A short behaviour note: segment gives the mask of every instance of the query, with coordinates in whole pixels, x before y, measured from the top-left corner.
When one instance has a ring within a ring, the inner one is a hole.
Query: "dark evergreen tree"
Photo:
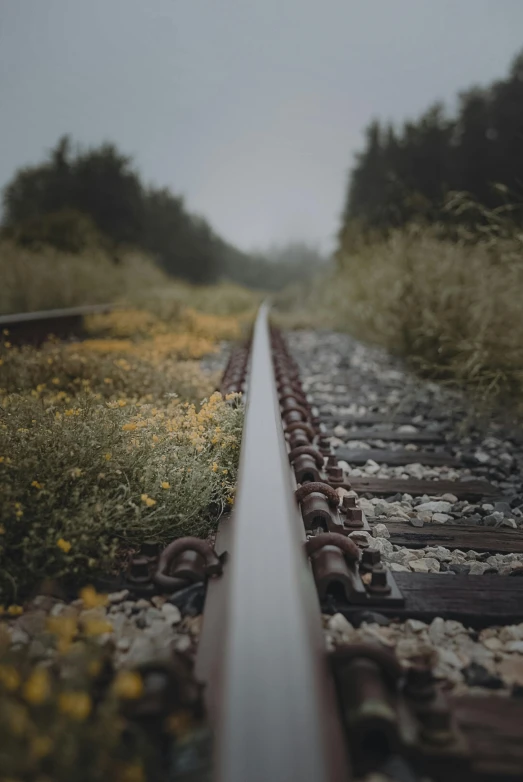
[[[441,104],[434,105],[417,120],[408,122],[398,131],[390,126],[385,128],[375,119],[367,128],[364,150],[356,156],[356,163],[351,173],[347,198],[343,215],[342,236],[346,233],[348,225],[355,221],[365,229],[386,230],[414,219],[435,220],[444,217],[441,209],[449,191],[465,191],[480,203],[488,207],[500,206],[508,191],[513,199],[523,201],[523,51],[514,61],[507,78],[484,89],[474,88],[461,94],[457,116],[453,118],[446,117]]]

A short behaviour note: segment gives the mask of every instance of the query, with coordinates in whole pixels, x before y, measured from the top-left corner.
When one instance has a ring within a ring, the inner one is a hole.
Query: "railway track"
[[[115,305],[109,304],[87,305],[75,307],[15,314],[0,316],[0,332],[8,334],[11,342],[15,344],[29,344],[39,345],[51,336],[58,338],[77,336],[84,336],[84,319],[90,315],[103,314],[115,309]]]
[[[518,656],[517,626],[523,624],[523,589],[518,556],[523,553],[523,534],[517,524],[495,527],[460,523],[449,511],[460,503],[466,508],[507,506],[506,489],[489,476],[479,460],[452,447],[442,422],[410,414],[354,410],[354,374],[349,367],[337,374],[337,402],[322,400],[321,377],[302,385],[300,369],[281,334],[269,326],[268,307],[261,306],[250,344],[234,349],[222,380],[222,392],[243,391],[247,402],[234,513],[221,519],[215,541],[179,538],[161,552],[153,541],[131,559],[127,572],[99,581],[98,588],[129,601],[171,606],[190,618],[203,612],[193,674],[161,664],[141,667],[146,690],[135,712],[152,720],[171,708],[189,708],[196,696],[186,691],[200,682],[212,750],[206,743],[202,759],[181,762],[173,778],[225,782],[341,781],[378,773],[397,780],[492,782],[523,779],[523,701],[518,684],[493,675],[487,665],[499,654],[502,665]],[[476,686],[458,688],[434,656],[434,646],[454,656],[444,629],[469,643],[468,678],[475,672]],[[453,552],[460,552],[458,559],[485,565],[477,576],[451,569]],[[508,576],[489,571],[488,558],[516,556]],[[413,464],[432,468],[434,475],[415,477],[400,472]],[[501,653],[503,631],[516,645],[513,655]],[[428,651],[418,639],[430,632],[435,644]],[[472,653],[488,639],[482,665]],[[460,475],[463,466],[480,468],[477,475]],[[425,560],[418,568],[400,564]],[[374,475],[357,468],[371,465]],[[358,388],[359,403],[368,390]]]

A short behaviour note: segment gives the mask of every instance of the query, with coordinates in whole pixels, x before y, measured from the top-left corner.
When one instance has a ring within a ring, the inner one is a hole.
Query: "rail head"
[[[59,309],[54,309],[4,315],[0,315],[0,331],[9,336],[9,340],[19,344],[30,343],[37,345],[41,344],[51,335],[59,337],[81,336],[85,335],[84,320],[89,315],[108,313],[122,306],[113,304],[98,304]]]
[[[47,322],[45,321],[82,317],[92,314],[106,313],[116,308],[115,304],[99,304],[95,305],[87,305],[69,308],[53,309],[3,315],[0,315],[0,327],[6,328],[10,326],[36,322],[38,321]]]
[[[347,778],[331,683],[328,678],[321,629],[321,616],[313,581],[303,552],[304,530],[293,495],[293,486],[277,398],[268,324],[268,305],[261,306],[254,330],[238,484],[233,523],[233,537],[224,656],[222,675],[215,778],[222,782],[279,782],[295,779],[301,782],[333,782]]]

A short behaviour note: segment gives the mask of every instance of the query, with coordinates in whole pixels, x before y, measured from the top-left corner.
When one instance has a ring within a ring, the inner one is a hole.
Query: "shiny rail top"
[[[302,550],[304,530],[293,495],[293,486],[276,393],[268,324],[268,306],[262,305],[257,319],[254,332],[234,519],[229,599],[215,777],[221,782],[332,782],[345,777],[336,750],[331,747],[334,705],[325,666],[319,608],[312,578]]]

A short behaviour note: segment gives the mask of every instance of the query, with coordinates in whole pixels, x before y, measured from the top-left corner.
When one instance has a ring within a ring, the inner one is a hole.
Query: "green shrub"
[[[197,411],[194,406],[171,403],[158,408],[150,404],[128,404],[125,399],[104,403],[91,394],[78,396],[70,408],[45,403],[40,397],[27,395],[8,395],[1,400],[0,433],[0,599],[5,602],[17,601],[44,578],[61,578],[75,584],[89,578],[95,571],[113,569],[126,551],[152,536],[165,543],[184,534],[206,534],[233,497],[243,411],[224,402],[217,393]]]
[[[92,220],[89,216],[73,209],[63,209],[56,212],[28,217],[21,221],[4,227],[1,233],[4,238],[12,241],[18,245],[37,251],[51,247],[59,251],[69,253],[78,253],[90,248],[95,248],[103,246],[102,238]]]
[[[465,386],[486,403],[508,401],[523,411],[523,277],[522,236],[516,232],[511,233],[491,214],[491,227],[478,233],[467,231],[456,232],[455,239],[445,238],[447,227],[412,225],[402,230],[392,231],[387,238],[368,242],[352,239],[338,251],[338,271],[306,293],[289,291],[279,299],[279,308],[284,310],[283,319],[298,325],[323,326],[349,331],[357,337],[381,345],[405,358],[424,375]]]

